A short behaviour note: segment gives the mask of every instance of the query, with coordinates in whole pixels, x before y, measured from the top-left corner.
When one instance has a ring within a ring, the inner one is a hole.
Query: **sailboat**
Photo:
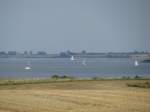
[[[74,56],[71,56],[70,60],[72,61],[76,60],[74,58]]]
[[[86,66],[87,64],[86,65],[86,61],[85,58],[82,62],[82,65]]]
[[[139,66],[139,64],[137,60],[135,60],[134,65],[135,66]]]
[[[27,65],[24,69],[26,70],[30,70],[31,68],[31,64],[29,60],[27,63]]]

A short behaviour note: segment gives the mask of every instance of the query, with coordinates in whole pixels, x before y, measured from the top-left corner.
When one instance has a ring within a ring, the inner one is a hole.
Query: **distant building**
[[[29,53],[26,51],[24,51],[24,55],[27,55]]]
[[[6,55],[7,53],[3,51],[0,51],[0,55]]]
[[[16,55],[18,53],[15,51],[8,51],[8,55]]]
[[[81,51],[82,54],[86,54],[86,51],[84,50]]]
[[[139,60],[150,59],[150,54],[132,54],[130,57],[133,59]]]
[[[38,50],[37,55],[46,55],[48,54],[44,51],[39,51]]]
[[[69,54],[65,52],[62,52],[58,55],[62,58],[66,58],[70,57],[70,54]]]
[[[28,52],[30,53],[28,54],[33,55],[33,52],[31,51]]]

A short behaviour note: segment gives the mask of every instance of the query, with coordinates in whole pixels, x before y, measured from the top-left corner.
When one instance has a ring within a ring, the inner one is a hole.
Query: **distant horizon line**
[[[54,53],[55,52],[51,52],[47,50],[20,50],[22,51],[18,50],[0,50],[0,52],[5,52],[6,53],[10,52],[23,53],[27,52],[28,53],[32,53],[30,52],[35,53],[42,52],[51,53],[55,54],[64,52],[67,53],[67,52],[74,53],[137,53],[135,52],[140,53],[150,53],[150,51],[148,50],[139,50],[125,51],[94,51],[82,50],[78,51],[68,50],[56,52]]]

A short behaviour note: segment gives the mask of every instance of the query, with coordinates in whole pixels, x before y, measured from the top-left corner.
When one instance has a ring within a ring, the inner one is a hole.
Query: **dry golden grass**
[[[141,88],[127,87],[126,85],[127,83],[138,82],[143,82],[146,80],[138,80],[140,81],[132,80],[111,80],[109,81],[79,81],[67,82],[45,83],[35,84],[13,85],[6,85],[0,86],[0,112],[150,112],[150,89]]]

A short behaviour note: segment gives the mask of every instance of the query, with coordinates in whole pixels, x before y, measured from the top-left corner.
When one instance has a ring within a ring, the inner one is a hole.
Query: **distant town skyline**
[[[0,0],[0,51],[13,51],[24,52],[25,50],[34,52],[39,51],[45,51],[49,53],[57,53],[69,50],[75,52],[79,52],[83,50],[90,52],[122,52],[143,51],[150,51],[150,12],[150,0]]]
[[[75,58],[73,57],[80,58],[132,58],[133,60],[133,56],[135,58],[145,59],[150,58],[150,52],[140,52],[136,51],[132,52],[88,52],[84,50],[80,52],[78,52],[68,51],[56,53],[51,53],[44,51],[36,51],[38,52],[28,51],[21,52],[15,51],[7,51],[9,52],[4,51],[0,51],[0,58],[70,58],[72,60]]]
[[[122,54],[126,53],[129,54],[127,53],[131,54],[129,53],[133,54],[137,54],[135,53],[140,54],[146,54],[144,53],[149,54],[150,54],[150,51],[136,51],[138,50],[130,51],[127,52],[127,51],[122,52],[124,51],[120,52],[112,52],[114,51],[110,52],[112,51],[108,52],[93,52],[84,50],[78,51],[71,51],[69,50],[57,52],[53,53],[55,52],[51,52],[43,50],[39,51],[41,50],[36,51],[28,50],[20,51],[10,50],[6,51],[2,50],[0,51],[0,55],[3,54],[1,55],[5,54],[7,55],[8,54],[62,54],[60,53],[73,54],[71,53],[75,54],[73,53],[77,54],[75,53],[79,54],[77,53],[82,54],[86,54],[91,53],[89,54],[93,53],[91,54],[95,53],[93,54],[97,53],[96,54],[98,53],[99,54],[103,53],[101,54],[106,53],[106,54],[109,53],[120,53],[118,54],[124,53]]]

